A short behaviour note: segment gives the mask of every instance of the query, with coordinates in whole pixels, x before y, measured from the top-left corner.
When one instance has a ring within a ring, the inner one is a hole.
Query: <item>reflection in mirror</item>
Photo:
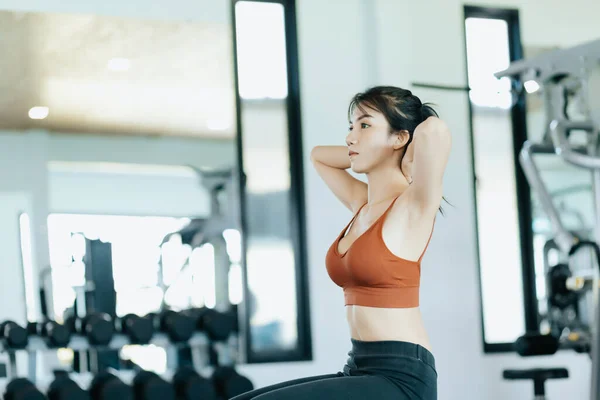
[[[119,318],[131,313],[143,316],[167,308],[178,310],[201,306],[225,310],[242,301],[240,255],[241,241],[237,193],[236,118],[231,27],[225,14],[219,21],[187,22],[148,21],[100,16],[11,12],[0,12],[1,79],[0,112],[0,147],[2,163],[0,191],[21,191],[33,194],[33,209],[21,223],[22,244],[32,251],[21,253],[26,282],[27,320],[41,320],[38,303],[44,299],[48,317],[63,323],[70,316],[101,310]],[[163,348],[149,346],[124,348],[120,356],[149,370],[165,371],[167,358]],[[70,362],[77,354],[60,351],[60,360]],[[122,367],[105,357],[108,366]],[[38,286],[45,288],[43,296],[38,295]]]

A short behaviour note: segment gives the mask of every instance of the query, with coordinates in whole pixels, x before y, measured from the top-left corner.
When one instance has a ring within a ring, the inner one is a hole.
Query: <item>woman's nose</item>
[[[346,138],[346,142],[347,146],[354,145],[358,142],[357,141],[355,137],[351,134],[348,134]]]

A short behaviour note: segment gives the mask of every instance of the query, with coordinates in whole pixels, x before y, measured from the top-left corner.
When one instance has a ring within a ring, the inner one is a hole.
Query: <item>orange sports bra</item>
[[[385,217],[391,209],[397,197],[382,215],[361,235],[355,240],[344,254],[339,254],[339,243],[359,214],[364,205],[360,209],[337,238],[329,249],[326,256],[326,266],[328,274],[335,284],[344,289],[345,305],[356,305],[389,308],[410,308],[419,306],[419,294],[421,261],[430,242],[431,235],[420,258],[416,262],[403,259],[393,254],[384,243],[382,235],[382,228]]]

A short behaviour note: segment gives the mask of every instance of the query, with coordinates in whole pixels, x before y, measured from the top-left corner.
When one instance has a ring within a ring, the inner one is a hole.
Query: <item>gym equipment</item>
[[[218,395],[225,399],[231,398],[254,389],[252,382],[247,378],[238,373],[233,366],[220,366],[215,369],[212,376],[213,383],[216,389]]]
[[[108,345],[112,338],[114,333],[114,328],[112,319],[107,313],[91,313],[82,318],[78,317],[70,316],[66,319],[65,325],[69,328],[71,332],[79,334],[87,337],[91,345],[102,346]]]
[[[83,389],[75,382],[67,376],[57,376],[55,380],[49,386],[47,394],[49,400],[91,400],[90,394]]]
[[[580,295],[576,292],[571,290],[567,287],[567,283],[572,275],[570,267],[566,264],[559,263],[551,268],[547,275],[548,283],[547,285],[550,291],[549,302],[554,306],[560,309],[564,309],[569,306],[575,305]]]
[[[71,334],[69,330],[66,326],[59,324],[54,321],[49,320],[42,322],[32,322],[27,325],[27,330],[30,335],[36,335],[42,337],[49,348],[56,348],[67,347],[70,340]]]
[[[179,313],[172,310],[165,310],[158,314],[149,314],[149,318],[152,318],[154,322],[154,327],[158,330],[167,334],[170,340],[175,343],[183,342],[189,340],[193,334],[195,325],[194,320],[183,313]]]
[[[220,312],[214,309],[204,307],[184,311],[186,312],[184,313],[194,319],[197,330],[205,332],[210,339],[214,341],[226,341],[234,330],[236,322],[236,315],[231,312]]]
[[[175,400],[175,391],[172,385],[153,372],[147,371],[140,371],[133,380],[133,388],[135,400]]]
[[[16,378],[10,382],[6,387],[4,397],[5,400],[42,400],[47,399],[35,386],[32,382],[27,379],[23,378]]]
[[[191,367],[183,367],[178,370],[173,377],[172,383],[178,400],[217,400],[217,395],[212,382],[208,379],[201,376]]]
[[[189,224],[178,231],[169,234],[164,237],[161,246],[169,241],[173,235],[179,235],[183,244],[189,244],[193,249],[209,243],[214,247],[215,271],[215,281],[216,307],[220,309],[229,307],[229,283],[228,276],[231,263],[223,235],[226,230],[241,230],[239,222],[241,218],[239,214],[241,208],[239,204],[239,181],[236,169],[204,170],[189,165],[189,169],[196,171],[201,188],[209,193],[211,204],[211,210],[209,218],[193,218]],[[163,280],[162,263],[162,257],[159,263],[159,285],[165,294],[168,289]],[[163,308],[166,306],[163,298]]]
[[[525,81],[534,81],[538,83],[544,96],[547,122],[542,143],[535,144],[526,142],[520,154],[520,162],[529,184],[537,194],[541,205],[548,218],[554,236],[553,241],[561,256],[569,261],[582,246],[592,248],[594,255],[591,262],[595,270],[600,268],[600,181],[600,154],[599,150],[600,116],[600,39],[575,47],[553,51],[531,59],[514,62],[505,70],[495,74],[496,78],[509,77],[515,81],[514,87],[522,91]],[[551,324],[551,331],[556,332],[560,345],[568,345],[576,351],[589,352],[592,360],[591,400],[600,400],[600,311],[598,270],[583,274],[578,271],[572,272],[570,263],[561,262],[545,271],[548,282],[548,318]],[[555,153],[571,165],[590,170],[593,178],[593,193],[595,209],[595,241],[584,240],[577,234],[568,231],[562,223],[558,212],[534,162],[532,155],[537,152]],[[585,131],[586,145],[576,148],[570,143],[571,131]],[[546,375],[539,370],[528,377],[540,381],[544,376],[565,378],[566,370],[557,370]],[[571,120],[567,111],[569,102],[576,100],[583,118]],[[526,352],[533,353],[540,351],[531,344],[533,336],[522,341],[530,347]],[[580,309],[591,308],[588,322],[584,321],[585,315]],[[508,373],[509,379],[525,375]]]
[[[128,336],[131,344],[148,344],[154,334],[154,325],[152,319],[149,317],[143,317],[133,314],[128,314],[123,317],[115,319],[115,325],[116,331]]]
[[[112,400],[116,399],[123,400],[134,400],[134,397],[132,388],[124,383],[116,376],[107,371],[103,371],[97,374],[96,374],[90,385],[89,392],[91,396],[92,400]]]
[[[555,354],[559,347],[559,341],[554,335],[542,335],[536,332],[528,333],[518,338],[515,344],[515,349],[518,354],[522,356],[549,355]]]
[[[5,348],[10,349],[23,349],[27,346],[28,342],[28,337],[27,330],[16,323],[12,321],[5,321],[0,324],[0,338]]]
[[[533,380],[535,400],[545,400],[545,381],[551,379],[561,379],[568,378],[568,371],[563,368],[552,368],[548,369],[539,369],[517,370],[507,370],[503,371],[503,378],[509,380],[525,380],[529,379]]]

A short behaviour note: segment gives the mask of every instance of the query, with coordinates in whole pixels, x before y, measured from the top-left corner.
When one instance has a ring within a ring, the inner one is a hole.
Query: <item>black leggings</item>
[[[276,399],[303,400],[365,400],[437,400],[437,374],[433,355],[426,348],[413,343],[398,341],[380,341],[368,342],[351,339],[352,347],[346,364],[343,368],[343,372],[297,379],[261,388],[236,396],[231,400],[272,400]]]

